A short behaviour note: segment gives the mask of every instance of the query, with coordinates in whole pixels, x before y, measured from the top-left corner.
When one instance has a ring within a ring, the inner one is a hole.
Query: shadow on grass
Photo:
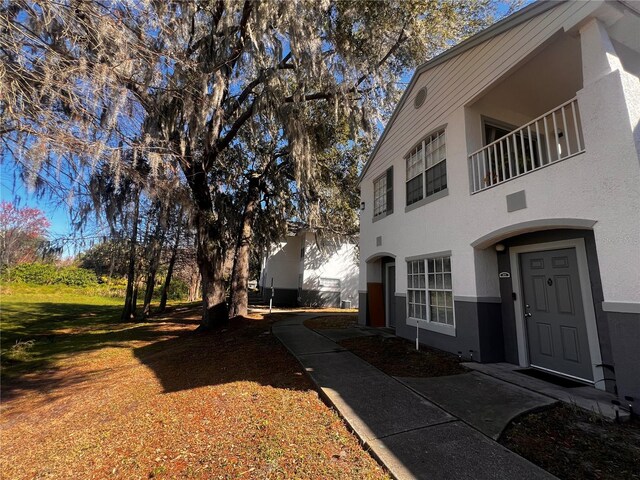
[[[251,381],[278,388],[305,389],[310,387],[299,366],[270,333],[271,320],[236,319],[227,327],[204,333],[195,333],[199,320],[199,307],[175,306],[160,316],[151,317],[143,323],[119,323],[120,307],[73,304],[33,303],[27,307],[29,317],[10,323],[7,333],[3,332],[3,345],[10,346],[17,340],[35,342],[22,359],[8,355],[7,347],[2,348],[3,365],[2,400],[6,401],[31,392],[45,394],[50,398],[61,396],[71,387],[77,392],[83,382],[109,374],[117,369],[128,368],[141,364],[149,368],[160,382],[165,392],[170,392],[237,381]],[[95,360],[84,362],[72,362],[75,355],[101,349],[123,349],[132,351],[137,362],[131,363],[131,356],[105,360],[105,365]]]
[[[223,384],[238,381],[248,381],[279,388],[306,390],[312,388],[298,363],[273,336],[270,331],[272,319],[258,320],[240,318],[232,320],[228,327],[197,334],[191,332],[134,349],[134,354],[139,361],[153,371],[166,393],[212,385]]]
[[[116,305],[96,305],[44,302],[30,302],[26,304],[16,304],[2,305],[2,399],[7,400],[25,391],[38,391],[46,393],[54,389],[72,385],[92,376],[101,366],[92,365],[93,370],[78,368],[71,371],[67,368],[68,360],[81,353],[110,348],[132,349],[135,344],[153,342],[166,339],[168,335],[176,335],[182,330],[192,330],[198,323],[198,319],[186,318],[174,318],[176,310],[186,310],[179,307],[173,307],[165,315],[138,322],[119,322],[121,307]],[[186,315],[195,313],[191,308]]]

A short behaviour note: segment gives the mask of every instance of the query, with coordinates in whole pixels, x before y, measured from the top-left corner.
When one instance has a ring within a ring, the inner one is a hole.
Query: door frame
[[[384,289],[385,311],[385,327],[391,328],[389,322],[390,317],[389,313],[389,300],[388,296],[395,295],[395,291],[393,292],[389,292],[389,273],[390,267],[396,267],[395,261],[384,264]]]
[[[526,253],[571,248],[575,249],[581,291],[584,309],[585,323],[592,365],[594,387],[605,391],[604,372],[601,366],[602,361],[590,280],[585,243],[583,237],[552,242],[539,243],[510,247],[509,251],[511,267],[511,276],[513,291],[516,295],[514,302],[519,365],[523,367],[530,367],[528,343],[523,312],[523,294],[520,263],[520,253]]]

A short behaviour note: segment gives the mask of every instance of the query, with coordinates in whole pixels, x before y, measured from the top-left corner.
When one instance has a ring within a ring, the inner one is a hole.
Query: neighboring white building
[[[361,179],[360,283],[360,323],[393,326],[399,336],[414,339],[419,326],[420,342],[484,362],[505,362],[548,370],[588,382],[597,388],[640,397],[640,4],[633,2],[537,2],[419,67],[365,167]]]
[[[296,234],[288,235],[285,240],[271,245],[264,256],[261,275],[259,283],[264,301],[268,302],[273,294],[273,304],[277,306],[327,306],[351,308],[358,308],[358,268],[357,245],[351,242],[330,240],[317,237],[315,233],[302,230]]]

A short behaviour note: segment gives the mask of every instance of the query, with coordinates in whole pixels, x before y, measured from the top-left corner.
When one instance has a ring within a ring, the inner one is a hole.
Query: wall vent
[[[426,99],[427,95],[427,87],[421,87],[417,92],[414,98],[414,106],[416,109],[421,107],[424,103]]]

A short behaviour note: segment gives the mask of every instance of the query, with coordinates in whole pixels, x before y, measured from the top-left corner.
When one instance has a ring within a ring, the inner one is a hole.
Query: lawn
[[[0,478],[389,478],[345,426],[339,416],[321,401],[302,369],[270,333],[270,324],[283,315],[258,315],[233,322],[227,328],[197,335],[198,309],[191,306],[174,306],[169,313],[141,324],[118,322],[120,302],[67,288],[16,288],[2,294],[3,345],[14,345],[17,339],[36,341],[20,355],[9,355],[3,379],[0,431],[3,446],[0,461]]]
[[[69,354],[101,348],[104,344],[125,337],[129,334],[137,335],[144,325],[140,323],[122,323],[118,321],[122,306],[123,299],[96,295],[94,289],[59,285],[38,286],[21,284],[0,285],[0,316],[2,332],[0,343],[2,354],[2,374],[5,380],[51,366],[59,358]],[[135,332],[128,331],[135,328]]]

